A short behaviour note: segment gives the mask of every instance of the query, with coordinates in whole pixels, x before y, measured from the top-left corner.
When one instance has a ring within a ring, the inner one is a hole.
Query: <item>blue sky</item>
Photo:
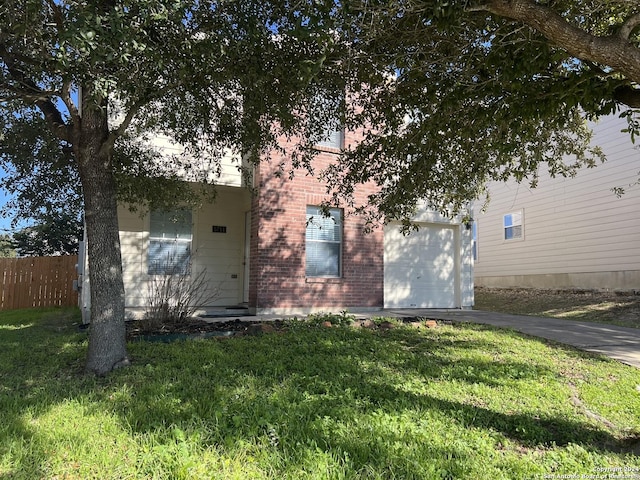
[[[20,229],[20,225],[15,229],[11,227],[11,218],[9,217],[0,216],[0,234],[2,234],[14,231]],[[4,209],[5,205],[11,200],[12,196],[6,191],[2,188],[0,188],[0,209]],[[4,177],[5,173],[3,169],[0,166],[0,178]],[[21,222],[21,226],[25,226],[25,222]]]
[[[8,231],[12,231],[11,224],[11,219],[0,216],[0,233],[7,233]],[[4,208],[5,204],[9,201],[11,197],[7,195],[7,192],[3,189],[0,188],[0,208]]]

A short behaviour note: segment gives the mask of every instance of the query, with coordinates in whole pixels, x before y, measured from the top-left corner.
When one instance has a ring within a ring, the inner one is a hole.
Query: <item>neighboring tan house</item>
[[[143,314],[148,303],[147,294],[150,281],[168,271],[157,261],[170,251],[178,263],[191,254],[194,272],[206,269],[208,280],[219,292],[215,299],[199,307],[202,314],[217,315],[246,313],[259,314],[302,314],[318,311],[374,311],[386,308],[464,308],[473,306],[471,231],[458,221],[451,221],[425,211],[416,217],[421,229],[407,236],[401,235],[399,224],[391,223],[365,235],[365,220],[346,209],[333,208],[328,219],[317,208],[326,197],[326,185],[301,170],[292,178],[276,174],[281,165],[290,165],[290,159],[282,157],[261,162],[254,171],[254,194],[243,185],[241,176],[230,157],[217,183],[217,201],[194,211],[154,212],[142,218],[123,206],[119,216],[127,312],[130,316]],[[316,171],[334,161],[341,146],[357,141],[357,135],[349,132],[339,132],[317,147],[319,152],[313,164]],[[88,274],[84,273],[83,308],[88,320],[89,298]],[[372,186],[364,185],[356,190],[356,200],[362,202],[374,191]],[[167,222],[171,215],[182,218],[182,224]]]
[[[616,291],[629,291],[640,290],[640,185],[632,185],[640,180],[640,153],[631,141],[628,133],[621,132],[628,123],[614,115],[595,123],[593,144],[600,146],[608,158],[606,162],[590,169],[584,168],[573,178],[550,178],[547,173],[542,174],[538,185],[534,190],[524,183],[495,183],[490,185],[490,202],[486,213],[480,213],[476,204],[474,229],[475,245],[474,281],[477,286],[564,289],[592,289]],[[626,191],[620,198],[612,190],[618,187],[624,187]]]

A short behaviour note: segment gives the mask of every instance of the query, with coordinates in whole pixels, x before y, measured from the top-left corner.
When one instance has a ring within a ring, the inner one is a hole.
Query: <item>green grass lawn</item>
[[[82,375],[87,334],[78,330],[79,315],[74,311],[44,311],[17,311],[0,314],[0,479],[201,479],[512,479],[557,478],[561,475],[603,475],[621,473],[640,474],[640,370],[609,360],[502,330],[476,325],[457,325],[421,330],[401,326],[388,332],[293,323],[284,333],[211,340],[183,341],[170,344],[139,342],[128,345],[134,365],[102,378]]]

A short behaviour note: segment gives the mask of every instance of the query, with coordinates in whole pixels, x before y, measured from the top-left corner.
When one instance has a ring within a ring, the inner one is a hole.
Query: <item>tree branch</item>
[[[71,97],[71,93],[72,83],[70,80],[65,80],[63,83],[61,98],[65,104],[73,120],[71,121],[76,122],[79,120],[79,111],[77,107],[74,103]]]
[[[46,98],[40,98],[35,101],[36,106],[40,109],[53,132],[58,138],[71,144],[71,139],[69,135],[68,127],[63,118],[60,112],[51,100],[45,97]]]
[[[15,87],[11,88],[22,100],[29,102],[33,102],[41,111],[54,134],[60,139],[71,143],[68,127],[62,115],[50,98],[50,92],[43,91],[32,79],[27,76],[17,64],[15,56],[2,45],[0,45],[0,57],[5,64],[9,74],[22,88]]]
[[[632,16],[625,21],[619,30],[618,34],[621,38],[625,40],[629,40],[634,30],[640,26],[640,13],[639,13]]]
[[[56,4],[54,0],[47,0],[47,3],[51,9],[54,17],[55,22],[57,26],[59,33],[64,31],[63,15],[59,5]]]
[[[634,88],[631,86],[626,85],[618,87],[614,91],[614,98],[615,100],[633,108],[640,108],[640,88]]]
[[[4,102],[8,101],[17,100],[27,101],[33,103],[39,98],[51,96],[56,96],[58,92],[52,91],[44,91],[44,89],[41,93],[35,94],[31,93],[12,85],[3,85],[2,87],[7,93],[0,97],[0,101]]]
[[[481,4],[471,7],[472,11],[487,11],[496,15],[518,21],[525,24],[538,31],[550,41],[578,59],[608,66],[624,76],[632,83],[640,84],[640,49],[629,42],[628,38],[623,38],[619,35],[604,37],[595,36],[570,23],[552,8],[539,4],[531,0],[488,0]],[[630,33],[640,25],[640,13],[629,18],[623,26],[623,30]]]
[[[118,127],[110,132],[106,141],[102,147],[103,149],[112,148],[118,138],[123,135],[139,111],[146,105],[152,101],[163,96],[172,89],[179,85],[177,84],[170,84],[172,85],[167,85],[163,88],[155,90],[154,94],[147,96],[143,96],[134,103],[128,110],[123,120]]]

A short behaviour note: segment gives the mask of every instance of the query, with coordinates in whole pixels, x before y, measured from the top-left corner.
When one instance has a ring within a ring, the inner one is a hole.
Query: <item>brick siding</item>
[[[368,234],[364,234],[365,220],[346,209],[343,227],[342,270],[340,278],[306,278],[305,273],[305,250],[306,206],[317,205],[328,198],[325,185],[301,168],[291,180],[286,174],[280,177],[274,174],[281,165],[290,166],[290,160],[285,156],[274,156],[271,160],[262,162],[256,169],[257,192],[252,201],[250,260],[249,305],[259,311],[265,309],[336,309],[379,308],[383,307],[383,230],[379,228]],[[314,170],[318,171],[336,160],[336,154],[327,149],[317,155],[313,163]],[[362,185],[355,192],[356,201],[362,203],[368,195],[375,192],[375,186]],[[357,134],[345,132],[345,144],[357,141]]]

